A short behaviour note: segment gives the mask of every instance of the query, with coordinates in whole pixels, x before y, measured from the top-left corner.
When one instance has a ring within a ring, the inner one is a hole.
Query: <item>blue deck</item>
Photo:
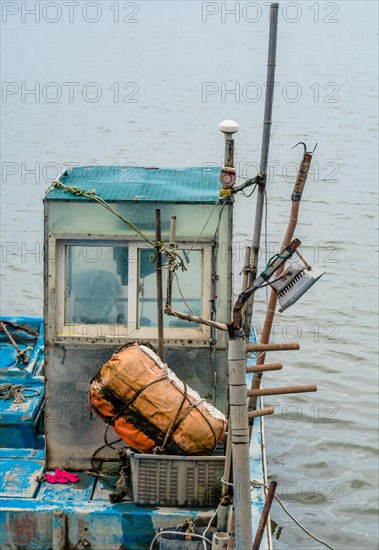
[[[207,166],[191,168],[146,168],[134,166],[88,166],[86,167],[74,167],[67,171],[60,179],[62,183],[85,190],[95,189],[97,194],[107,201],[117,201],[136,202],[147,201],[151,202],[158,201],[162,203],[214,204],[218,201],[220,188],[220,168]],[[87,201],[91,200],[60,189],[51,189],[46,195],[47,200]]]
[[[109,501],[109,494],[114,491],[102,480],[80,471],[80,483],[63,485],[57,484],[51,485],[38,479],[45,471],[45,459],[43,425],[41,418],[43,403],[43,326],[41,318],[8,318],[4,319],[20,324],[24,324],[40,333],[39,338],[31,343],[29,336],[17,340],[20,345],[33,345],[30,363],[25,368],[14,366],[16,355],[14,349],[2,339],[3,355],[0,367],[0,383],[20,383],[40,392],[19,405],[15,405],[13,400],[1,401],[0,495],[0,546],[2,550],[60,550],[64,548],[90,548],[94,550],[140,550],[148,548],[155,534],[162,528],[175,527],[189,518],[197,518],[198,524],[206,525],[215,509],[151,507],[136,506],[131,500],[113,504]],[[254,429],[250,455],[252,479],[262,480],[261,441],[261,429]],[[262,490],[253,490],[252,506],[253,530],[255,530],[263,508]],[[59,531],[62,527],[53,515],[56,510],[63,511],[66,546],[59,546]]]

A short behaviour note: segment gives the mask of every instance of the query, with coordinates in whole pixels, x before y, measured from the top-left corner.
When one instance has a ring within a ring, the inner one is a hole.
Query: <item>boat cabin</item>
[[[232,282],[231,250],[232,242],[232,200],[219,200],[220,168],[210,167],[177,169],[107,166],[73,167],[60,178],[63,188],[53,186],[45,195],[45,295],[44,304],[45,338],[46,411],[45,424],[47,468],[59,467],[77,470],[90,468],[93,452],[103,444],[105,426],[103,421],[88,412],[87,395],[91,379],[119,347],[130,341],[147,343],[158,349],[156,258],[154,246],[156,239],[155,209],[161,210],[162,242],[169,242],[171,217],[176,216],[175,242],[184,267],[177,270],[173,282],[171,305],[174,310],[211,319],[230,319]],[[171,369],[203,398],[226,414],[227,361],[226,334],[213,328],[164,314],[164,333],[165,361]],[[166,294],[167,266],[163,257],[163,300]],[[113,460],[108,448],[99,458]],[[130,223],[122,221],[117,213]]]

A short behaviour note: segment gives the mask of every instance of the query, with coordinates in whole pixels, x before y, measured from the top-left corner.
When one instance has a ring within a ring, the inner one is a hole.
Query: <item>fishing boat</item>
[[[259,275],[257,266],[270,134],[276,46],[277,4],[271,6],[267,93],[260,174],[237,186],[234,163],[234,136],[239,126],[231,120],[219,124],[225,139],[225,157],[221,171],[218,167],[182,168],[92,166],[70,168],[49,189],[45,196],[44,315],[40,317],[2,317],[0,327],[2,356],[0,396],[1,470],[1,547],[5,550],[81,550],[148,549],[272,548],[269,513],[276,486],[267,482],[263,418],[274,410],[263,406],[264,395],[315,391],[317,386],[293,386],[282,388],[261,388],[262,373],[283,367],[278,363],[265,363],[265,353],[272,350],[299,349],[297,344],[271,344],[269,327],[278,298],[282,310],[291,305],[321,276],[299,255],[299,263],[285,270],[285,262],[297,253],[300,242],[293,237],[301,197],[312,156],[305,150],[292,198],[291,220],[280,253],[271,259]],[[93,389],[102,376],[104,365],[120,365],[121,355],[137,349],[152,361],[167,385],[154,394],[156,408],[148,423],[136,404],[151,381],[107,415],[94,414]],[[257,208],[252,246],[247,249],[242,290],[234,301],[232,256],[234,195],[250,185],[257,188]],[[182,439],[201,431],[204,418],[210,427],[209,417],[225,420],[225,431],[215,437],[205,451],[183,451]],[[258,343],[251,328],[253,294],[268,284],[272,287],[265,332]],[[120,435],[119,419],[126,419],[148,439],[155,439],[150,452]],[[172,387],[183,395],[180,408],[164,430],[155,421],[160,409],[170,406]],[[183,427],[192,410],[201,414],[189,430]],[[179,417],[187,400],[196,398],[186,413]],[[174,439],[181,423],[182,440]]]

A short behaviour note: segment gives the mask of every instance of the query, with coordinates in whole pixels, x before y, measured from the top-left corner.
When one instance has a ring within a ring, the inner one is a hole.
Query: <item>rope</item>
[[[303,526],[287,509],[279,497],[274,493],[274,497],[285,512],[294,522],[297,526],[303,530],[309,537],[323,545],[331,550],[336,550],[327,543],[321,540],[314,535]],[[260,486],[264,487],[268,490],[269,486],[256,480],[252,480],[251,483],[252,488],[256,488]]]
[[[108,422],[106,423],[109,425],[113,425],[116,420],[123,414],[136,399],[140,396],[143,391],[152,385],[159,382],[164,380],[167,378],[167,374],[164,374],[164,375],[147,383],[143,386],[135,393],[133,397],[128,400],[122,407],[118,413],[112,417],[112,419]]]
[[[254,193],[257,188],[257,184],[254,184],[254,186],[252,190],[249,194],[246,194],[244,190],[241,190],[243,195],[246,197],[244,198],[250,198]]]
[[[284,256],[278,253],[274,255],[273,255],[268,261],[266,266],[264,270],[266,272],[268,268],[269,268],[271,264],[274,260],[279,258],[280,259],[287,259],[287,256]]]
[[[20,348],[11,334],[8,330],[3,320],[0,319],[0,327],[4,332],[15,349],[17,353],[17,357],[16,362],[12,365],[5,368],[11,368],[15,367],[18,363],[20,359],[24,365],[28,365],[30,359],[27,353],[29,351],[33,349],[33,347],[29,345],[26,349],[22,350]],[[20,368],[24,368],[22,367],[17,367]]]
[[[7,367],[5,368],[13,368],[16,366],[20,369],[24,369],[28,363],[29,361],[29,357],[26,352],[33,350],[33,346],[28,346],[25,350],[20,350],[17,354],[16,362],[14,364]],[[22,361],[23,365],[18,365],[18,364],[20,360]]]
[[[21,384],[11,384],[8,383],[0,385],[0,400],[8,400],[13,398],[15,404],[20,404],[26,401],[27,398],[31,398],[35,396],[40,394],[39,390],[25,386]],[[27,396],[26,392],[30,392]]]
[[[154,447],[153,452],[155,454],[164,454],[167,443],[177,428],[176,423],[187,398],[187,386],[185,382],[183,382],[184,386],[184,390],[183,397],[180,404],[175,416],[172,420],[166,433],[162,446],[158,446]],[[180,425],[180,423],[177,424]]]
[[[169,244],[166,244],[162,241],[153,241],[134,224],[123,216],[114,208],[100,196],[96,194],[96,189],[85,190],[77,187],[67,185],[58,180],[54,180],[48,190],[53,189],[61,189],[65,192],[68,192],[76,196],[81,196],[97,202],[117,217],[144,240],[151,245],[154,250],[156,255],[160,253],[175,263],[176,267],[181,267],[182,271],[186,270],[183,260],[178,253],[175,252],[174,247]]]

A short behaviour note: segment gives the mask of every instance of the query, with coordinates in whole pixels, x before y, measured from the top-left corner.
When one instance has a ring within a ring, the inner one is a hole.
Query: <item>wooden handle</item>
[[[249,373],[263,372],[270,371],[279,370],[283,368],[283,365],[280,363],[270,363],[266,364],[258,365],[247,367],[246,372]]]
[[[247,393],[248,397],[250,397],[276,395],[295,393],[313,392],[317,391],[317,385],[300,385],[298,386],[293,386],[272,388],[268,388],[248,390]]]
[[[259,550],[268,519],[272,503],[274,498],[275,492],[277,485],[277,481],[271,481],[268,490],[266,497],[264,506],[258,527],[256,533],[253,545],[252,550]]]
[[[264,416],[269,415],[274,413],[274,408],[272,407],[268,407],[257,410],[248,412],[248,419],[250,420],[254,418]]]
[[[287,343],[273,344],[275,343],[267,344],[256,343],[254,344],[246,344],[246,352],[258,352],[265,351],[263,352],[271,351],[294,350],[299,350],[301,346],[297,343]]]

